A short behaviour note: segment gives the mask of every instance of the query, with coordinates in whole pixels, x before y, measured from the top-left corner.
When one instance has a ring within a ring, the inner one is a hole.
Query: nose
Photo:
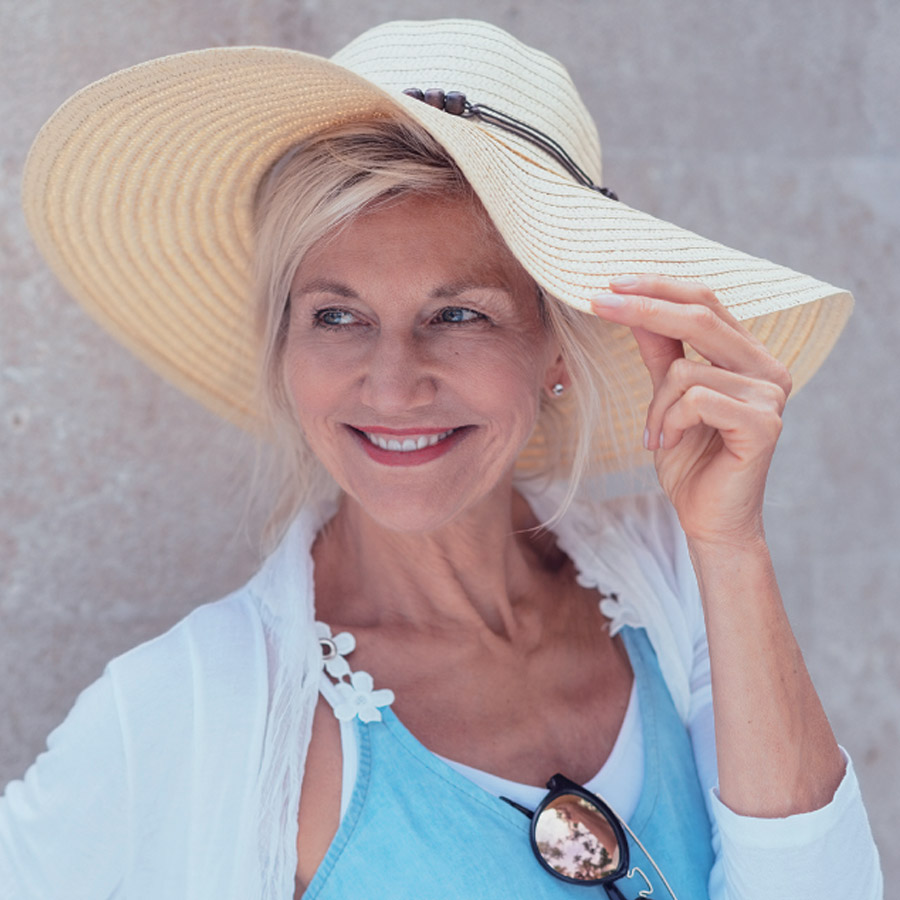
[[[373,342],[367,355],[362,376],[361,401],[374,411],[384,415],[398,415],[427,406],[434,401],[437,385],[437,376],[423,345],[415,336],[387,332],[383,331]]]

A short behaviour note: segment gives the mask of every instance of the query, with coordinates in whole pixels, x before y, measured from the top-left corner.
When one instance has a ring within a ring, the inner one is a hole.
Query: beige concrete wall
[[[98,675],[107,658],[161,631],[195,605],[238,585],[255,564],[253,525],[242,527],[244,473],[252,453],[237,435],[147,372],[86,319],[47,273],[27,237],[16,197],[28,142],[48,115],[75,89],[111,71],[152,57],[202,46],[253,43],[282,45],[329,54],[366,27],[389,18],[457,15],[487,18],[567,62],[597,118],[605,145],[607,181],[629,202],[703,233],[855,290],[859,308],[831,360],[792,405],[769,491],[769,529],[791,616],[837,733],[856,759],[891,885],[900,879],[900,641],[900,501],[898,402],[900,343],[897,251],[900,241],[900,5],[893,0],[628,0],[456,0],[255,0],[121,2],[117,0],[1,0],[0,195],[0,472],[0,784],[22,772],[81,688]]]

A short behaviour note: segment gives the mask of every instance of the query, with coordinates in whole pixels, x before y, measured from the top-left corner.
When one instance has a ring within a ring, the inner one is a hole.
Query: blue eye
[[[340,327],[346,325],[351,324],[354,318],[352,314],[345,310],[337,308],[327,308],[315,311],[313,319],[316,325],[327,327]]]
[[[485,318],[482,314],[470,309],[461,307],[447,307],[440,310],[438,314],[439,321],[443,323],[460,324]]]

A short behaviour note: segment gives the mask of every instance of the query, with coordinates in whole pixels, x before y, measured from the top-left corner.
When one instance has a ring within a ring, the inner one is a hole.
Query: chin
[[[429,497],[415,498],[407,496],[403,498],[395,497],[390,500],[378,502],[372,497],[354,497],[355,501],[370,519],[386,530],[404,534],[425,534],[436,531],[453,522],[460,514],[462,510],[458,497],[446,503],[440,501],[443,499],[433,495]]]
[[[437,531],[477,508],[490,498],[495,498],[500,485],[495,485],[486,491],[477,489],[473,484],[469,491],[459,485],[458,481],[440,488],[433,485],[416,489],[409,485],[399,485],[379,491],[368,489],[347,491],[348,495],[367,517],[384,529],[403,534],[425,534]]]

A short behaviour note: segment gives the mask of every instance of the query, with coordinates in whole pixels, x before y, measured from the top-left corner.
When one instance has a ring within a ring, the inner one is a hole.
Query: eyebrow
[[[510,295],[512,292],[506,287],[499,283],[492,283],[480,281],[464,281],[453,283],[439,287],[432,291],[430,296],[434,299],[440,299],[453,298],[472,290],[483,290],[498,291]]]
[[[430,294],[431,299],[441,299],[454,298],[472,290],[485,290],[498,291],[508,294],[512,294],[509,289],[498,283],[490,283],[478,281],[462,281],[452,283],[435,288]],[[350,299],[359,299],[358,293],[346,285],[329,279],[316,278],[304,284],[294,293],[296,296],[313,293],[327,293]]]

